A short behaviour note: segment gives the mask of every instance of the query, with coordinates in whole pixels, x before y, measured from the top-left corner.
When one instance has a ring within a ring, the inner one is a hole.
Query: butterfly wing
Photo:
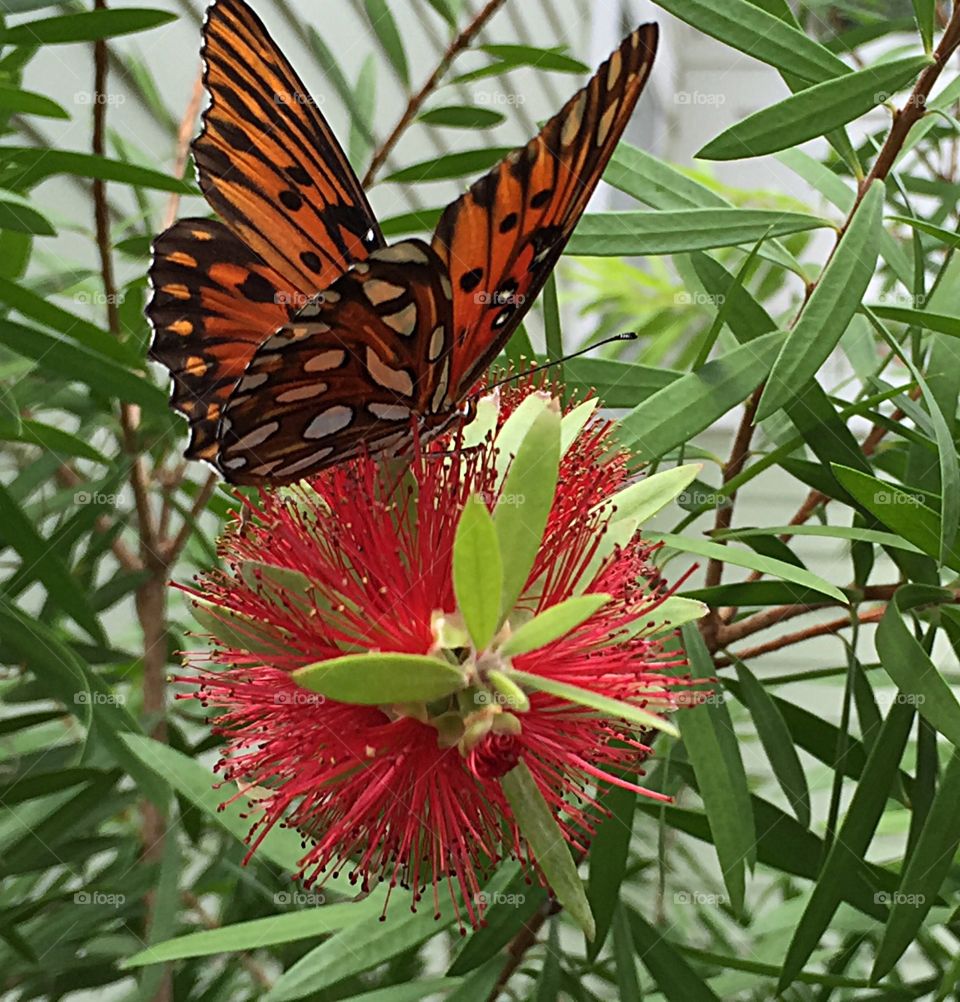
[[[558,260],[602,174],[631,115],[648,76],[656,50],[658,26],[647,23],[629,35],[589,80],[525,147],[515,150],[442,213],[432,243],[452,279],[455,336],[448,406],[455,406],[479,379],[521,321]]]
[[[192,146],[201,187],[209,203],[234,233],[294,288],[308,295],[326,287],[355,261],[364,259],[369,251],[385,243],[361,185],[317,105],[257,17],[242,0],[218,0],[208,11],[204,29],[204,80],[212,101],[203,116],[203,130]]]
[[[414,417],[438,411],[447,392],[451,361],[452,312],[451,291],[442,264],[427,243],[411,239],[373,252],[368,259],[349,270],[257,349],[222,413],[218,466],[229,481],[247,484],[292,482],[365,449],[372,453],[400,449],[410,444]]]
[[[155,331],[149,355],[170,369],[174,383],[170,405],[188,418],[191,435],[186,458],[211,460],[216,454],[216,429],[222,403],[243,372],[259,343],[294,314],[305,297],[291,289],[289,283],[250,251],[222,223],[205,219],[181,219],[155,240],[149,276],[154,293],[145,311]]]

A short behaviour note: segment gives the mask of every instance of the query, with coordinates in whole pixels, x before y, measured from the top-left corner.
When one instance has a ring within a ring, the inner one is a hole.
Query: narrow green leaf
[[[387,56],[406,88],[410,87],[409,67],[403,41],[397,24],[386,0],[364,0],[364,6],[371,25]]]
[[[960,337],[960,317],[932,312],[932,311],[903,307],[873,305],[868,308],[878,317],[944,334],[953,337]]]
[[[875,982],[890,972],[910,945],[917,941],[920,928],[935,902],[960,847],[960,749],[955,749],[944,773],[912,854],[906,864],[898,890],[893,896],[890,914],[876,957],[871,977]]]
[[[859,307],[873,274],[882,220],[884,190],[882,182],[874,182],[868,190],[805,306],[798,321],[787,338],[773,367],[757,410],[756,420],[761,421],[796,398],[830,355]]]
[[[696,155],[699,159],[716,160],[748,159],[783,150],[821,136],[862,116],[910,83],[930,62],[929,56],[913,56],[851,72],[804,89],[774,105],[748,116],[726,130],[701,149]]]
[[[559,927],[560,921],[558,917],[550,919],[547,943],[547,951],[537,983],[536,992],[530,1002],[556,1002],[560,999],[561,977],[561,967],[560,960],[563,955],[561,950],[559,936]]]
[[[644,524],[676,498],[691,484],[702,469],[702,464],[688,464],[674,467],[646,477],[618,492],[609,502],[615,508],[611,518],[612,523],[629,520],[636,522],[638,526]]]
[[[483,44],[479,49],[510,65],[517,66],[527,65],[536,67],[539,71],[565,72],[579,74],[590,72],[590,68],[583,63],[557,50],[517,44]]]
[[[737,660],[735,665],[744,701],[753,719],[756,730],[778,782],[798,820],[805,828],[809,827],[811,819],[810,796],[807,781],[798,755],[782,716],[764,687],[745,664]]]
[[[501,619],[509,613],[522,593],[534,564],[553,501],[559,469],[561,416],[557,401],[551,400],[538,415],[525,434],[511,463],[499,495],[493,518],[499,543],[503,572]],[[502,429],[496,443],[501,446]]]
[[[675,369],[605,359],[577,358],[564,362],[565,380],[568,390],[583,392],[590,390],[597,392],[605,405],[612,408],[632,408],[659,390],[677,381],[684,373]]]
[[[923,219],[919,219],[915,217],[894,214],[889,217],[890,220],[902,223],[929,235],[950,247],[960,247],[960,232],[943,228]]]
[[[356,110],[351,116],[349,142],[349,157],[351,164],[358,165],[365,163],[375,142],[366,123],[373,121],[376,109],[377,63],[373,55],[369,54],[362,64],[353,97]]]
[[[708,363],[698,371],[686,374],[646,399],[621,420],[617,427],[624,445],[643,458],[651,459],[664,455],[681,444],[688,442],[745,399],[766,377],[785,338],[783,332],[775,331],[757,338]]]
[[[0,30],[0,45],[16,45],[59,44],[92,41],[143,31],[176,20],[177,15],[167,11],[150,9],[127,9],[123,10],[99,10],[51,17],[24,23]]]
[[[444,106],[425,111],[419,115],[417,120],[428,125],[470,129],[490,128],[498,125],[505,121],[505,116],[499,112],[489,109],[470,106]]]
[[[932,52],[933,46],[933,40],[936,21],[936,0],[913,0],[914,15],[926,53]]]
[[[347,655],[308,665],[293,672],[291,677],[301,687],[339,702],[366,705],[411,702],[429,702],[452,694],[464,685],[464,675],[458,667],[438,658],[410,654],[382,652],[378,653]]]
[[[547,693],[580,705],[594,709],[606,716],[616,719],[625,719],[644,728],[652,728],[674,736],[679,736],[679,731],[671,722],[649,711],[629,703],[622,702],[573,685],[543,676],[515,669],[509,674],[512,679],[530,689]]]
[[[52,601],[98,642],[105,642],[104,634],[86,594],[69,568],[63,561],[58,551],[42,537],[6,487],[0,484],[0,538],[20,556],[23,566],[29,569],[43,585]]]
[[[211,955],[261,949],[274,945],[327,935],[377,917],[383,909],[383,893],[375,893],[363,900],[310,907],[302,910],[237,923],[177,937],[141,950],[120,963],[121,969]]]
[[[564,353],[556,277],[556,273],[552,272],[544,286],[543,299],[545,342],[547,356],[550,360],[558,362],[556,369],[558,382],[563,382],[563,363],[559,362]]]
[[[831,468],[835,476],[844,488],[857,502],[889,528],[902,536],[925,553],[936,559],[940,553],[941,526],[939,514],[927,506],[916,496],[887,481],[867,475],[860,471],[833,464]],[[945,556],[945,564],[955,570],[960,570],[960,551],[954,546]]]
[[[740,566],[789,581],[802,587],[812,589],[848,605],[847,596],[838,588],[817,575],[795,565],[750,551],[703,540],[665,533],[648,533],[647,538],[661,541],[673,548],[736,566]]]
[[[904,701],[915,707],[923,718],[960,749],[960,702],[931,659],[904,622],[903,613],[918,605],[941,601],[952,601],[952,593],[922,585],[904,585],[899,588],[890,602],[877,629],[876,638],[877,651],[884,669],[897,685]]]
[[[698,788],[705,807],[725,884],[730,895],[731,907],[739,914],[743,911],[745,888],[745,868],[756,860],[756,838],[746,776],[727,707],[723,699],[708,698],[684,710],[679,716],[681,735],[697,780]],[[699,629],[692,623],[681,628],[684,648],[694,677],[709,678],[716,671]]]
[[[502,602],[503,574],[497,531],[492,517],[482,499],[471,495],[462,513],[455,536],[453,551],[453,580],[457,603],[476,651],[483,651],[490,643],[498,627]]]
[[[590,940],[594,939],[595,924],[585,892],[567,843],[559,826],[525,762],[521,761],[501,779],[500,783],[522,835],[531,847],[533,856],[557,899]]]
[[[185,195],[194,195],[198,193],[193,185],[149,168],[87,153],[46,148],[10,146],[3,149],[3,169],[10,171],[18,190],[28,188],[53,175],[66,174],[88,179],[94,178]]]
[[[110,460],[86,441],[54,426],[26,419],[15,426],[5,421],[0,421],[0,440],[17,441],[37,445],[46,450],[60,456],[70,456],[83,458],[103,464],[108,464]]]
[[[636,954],[649,972],[656,986],[668,1002],[721,1002],[721,1000],[668,941],[662,929],[653,927],[634,908],[628,908],[628,916]]]
[[[669,631],[674,631],[685,624],[700,619],[709,612],[709,608],[701,601],[676,595],[671,595],[644,618],[644,626],[642,632],[646,635],[653,637]]]
[[[36,235],[51,236],[56,235],[56,231],[52,224],[38,211],[30,207],[12,201],[0,200],[0,230],[12,231]]]
[[[589,213],[582,217],[564,253],[575,256],[620,256],[669,254],[744,244],[753,244],[762,239],[831,226],[827,220],[808,214],[745,208],[701,208],[659,212],[639,211]]]
[[[829,926],[842,899],[841,887],[849,874],[861,870],[864,865],[863,859],[870,844],[897,773],[899,763],[904,751],[915,710],[904,703],[894,703],[869,756],[860,781],[856,786],[845,817],[833,842],[819,878],[813,888],[802,916],[796,927],[787,952],[778,986],[778,993],[784,992],[796,979]]]
[[[500,653],[508,657],[518,656],[541,648],[561,638],[592,617],[612,597],[607,594],[595,594],[591,593],[567,599],[543,611],[517,628],[500,648]]]
[[[605,810],[610,812],[600,824],[590,846],[587,894],[596,924],[596,937],[588,943],[587,952],[588,959],[593,960],[599,955],[618,910],[620,894],[626,871],[637,795],[634,790],[608,783],[601,783],[601,801]]]
[[[505,157],[511,150],[506,147],[485,147],[485,148],[463,151],[444,155],[403,168],[389,175],[385,180],[400,183],[416,183],[440,180],[458,179],[470,174],[488,170]]]
[[[811,82],[819,82],[850,73],[849,68],[828,50],[792,25],[746,0],[655,0],[657,5],[690,24],[698,30],[785,73],[793,74]]]
[[[201,811],[209,819],[242,842],[249,834],[251,823],[243,805],[238,802],[224,803],[231,798],[228,793],[215,788],[215,776],[207,767],[165,744],[143,735],[126,733],[122,735],[123,744],[149,769]],[[303,853],[300,836],[293,830],[275,826],[258,845],[257,852],[288,872],[296,872]]]

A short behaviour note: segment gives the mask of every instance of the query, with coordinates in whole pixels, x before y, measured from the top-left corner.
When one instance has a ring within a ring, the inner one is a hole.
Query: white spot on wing
[[[432,362],[436,361],[439,357],[443,350],[445,342],[445,327],[441,324],[433,331],[428,348],[428,359]]]
[[[622,67],[622,55],[618,49],[612,55],[609,62],[606,85],[608,90],[613,88],[620,74]]]
[[[268,373],[252,373],[244,376],[236,388],[236,392],[246,392],[257,388],[267,382],[269,377]]]
[[[246,465],[247,461],[246,457],[235,457],[223,462],[222,466],[226,469],[234,470],[239,469]]]
[[[399,312],[381,317],[384,323],[399,334],[403,336],[410,336],[416,328],[417,320],[417,307],[415,303],[411,303]]]
[[[277,473],[280,476],[290,476],[297,473],[319,464],[331,454],[334,450],[332,446],[329,446],[316,451],[305,457],[280,469]]]
[[[602,146],[605,142],[615,118],[619,103],[610,106],[601,118],[598,128],[596,143],[597,146]]]
[[[429,259],[426,253],[418,246],[411,242],[402,242],[392,246],[376,250],[369,256],[373,260],[398,263],[408,263],[429,264]]]
[[[278,394],[275,397],[276,402],[281,404],[294,403],[321,395],[328,390],[328,383],[318,382],[296,387]]]
[[[586,103],[587,95],[586,91],[581,91],[564,121],[560,139],[563,146],[568,146],[575,140],[580,128]]]
[[[345,352],[340,349],[334,349],[319,353],[309,358],[304,364],[302,369],[306,372],[312,372],[325,371],[339,367],[345,361]]]
[[[304,429],[303,437],[309,439],[318,439],[334,434],[349,425],[353,417],[353,409],[342,405],[338,405],[329,408],[314,417]]]
[[[278,421],[271,421],[259,426],[246,434],[230,447],[231,451],[255,448],[264,442],[279,430],[280,425]]]
[[[431,402],[431,410],[435,413],[440,411],[447,390],[449,375],[449,371],[450,361],[448,356],[443,363],[439,380]]]
[[[410,374],[403,370],[397,370],[384,363],[372,347],[367,346],[366,359],[367,368],[375,382],[384,387],[406,396],[410,396],[413,391],[413,384]]]
[[[409,408],[404,406],[372,402],[368,404],[368,410],[376,417],[386,420],[398,421],[408,419],[411,413]]]
[[[379,279],[369,279],[363,283],[362,289],[367,299],[373,306],[397,298],[406,291],[404,287]]]

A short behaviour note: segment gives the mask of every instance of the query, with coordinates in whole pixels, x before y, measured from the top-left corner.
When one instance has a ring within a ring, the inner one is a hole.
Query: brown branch
[[[196,121],[199,114],[203,96],[203,75],[201,70],[196,77],[192,93],[179,125],[176,152],[173,169],[173,177],[181,178],[185,169]],[[180,193],[175,192],[170,195],[162,226],[165,229],[172,225],[176,218],[181,199]]]
[[[164,564],[168,567],[174,563],[188,540],[195,521],[205,509],[208,502],[218,482],[218,478],[215,473],[210,473],[200,489],[190,510],[189,516],[184,519],[177,536],[163,544],[162,553]]]
[[[406,108],[391,132],[374,154],[362,182],[364,187],[368,187],[372,182],[400,139],[417,115],[427,99],[436,89],[457,55],[471,44],[474,39],[507,0],[488,0],[489,1],[470,23],[453,40],[445,51],[433,72],[419,91],[410,97]]]
[[[508,945],[506,962],[501,970],[496,982],[487,998],[487,1002],[495,1002],[522,962],[528,950],[536,944],[540,932],[547,919],[561,910],[559,902],[551,898],[544,902],[537,911],[524,924]]]

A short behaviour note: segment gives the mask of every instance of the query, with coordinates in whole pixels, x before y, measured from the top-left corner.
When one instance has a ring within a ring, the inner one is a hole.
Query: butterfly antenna
[[[606,338],[596,343],[556,359],[513,374],[485,387],[474,395],[480,395],[523,376],[527,376],[573,359],[605,345],[616,342],[637,340],[638,336],[637,332],[624,332]]]

